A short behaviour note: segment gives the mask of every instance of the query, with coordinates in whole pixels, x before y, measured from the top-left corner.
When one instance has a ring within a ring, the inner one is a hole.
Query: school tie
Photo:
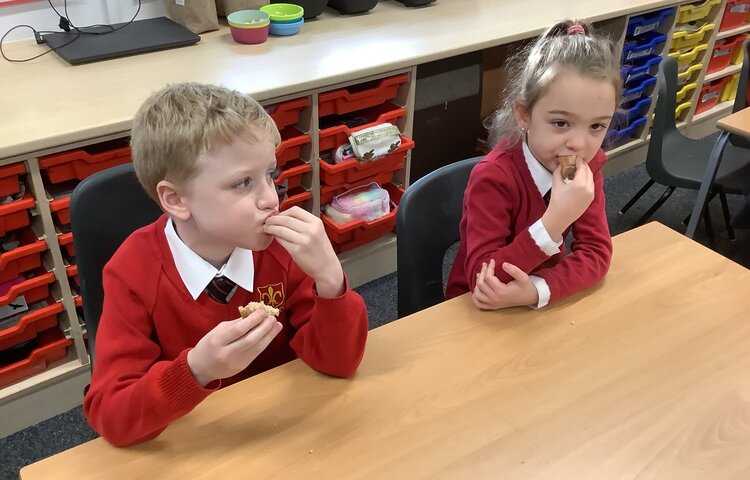
[[[544,204],[548,206],[549,204],[551,193],[551,189],[547,191],[547,192],[543,197]]]
[[[207,286],[205,290],[208,296],[219,303],[227,304],[231,299],[237,289],[237,284],[223,276],[215,276]]]

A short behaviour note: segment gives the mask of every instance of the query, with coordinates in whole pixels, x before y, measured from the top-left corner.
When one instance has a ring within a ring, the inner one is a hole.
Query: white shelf
[[[750,24],[744,24],[737,28],[725,31],[718,32],[717,36],[717,40],[725,39],[734,35],[743,33],[750,32]]]
[[[704,79],[704,83],[710,82],[715,80],[726,76],[738,73],[741,71],[742,65],[738,64],[736,65],[732,65],[720,71],[711,73],[706,75]]]
[[[379,239],[338,255],[349,282],[350,287],[353,288],[396,271],[396,234],[389,233]]]
[[[645,140],[638,138],[639,139],[634,139],[629,142],[610,150],[604,150],[608,158],[610,158],[626,152],[636,148],[644,144]]]
[[[707,111],[694,116],[692,122],[700,121],[713,116],[717,116],[729,113],[734,105],[734,101],[726,101],[719,104],[713,108]]]

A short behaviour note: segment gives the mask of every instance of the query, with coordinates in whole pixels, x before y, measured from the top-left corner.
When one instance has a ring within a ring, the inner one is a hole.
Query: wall
[[[67,0],[68,16],[77,27],[100,23],[106,24],[122,22],[130,20],[137,10],[138,0]],[[59,19],[46,0],[36,0],[17,4],[13,4],[5,6],[0,1],[0,37],[15,25],[27,24],[38,30],[48,30],[59,31],[58,23]],[[151,18],[167,14],[162,0],[142,0],[140,12],[137,19]],[[33,38],[33,32],[27,28],[14,30],[4,41],[28,38]],[[63,0],[51,0],[59,12],[63,13]]]

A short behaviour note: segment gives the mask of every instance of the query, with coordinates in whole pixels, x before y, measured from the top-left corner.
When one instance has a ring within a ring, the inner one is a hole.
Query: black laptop
[[[106,26],[88,27],[84,31],[110,32],[98,35],[79,34],[74,31],[48,34],[43,35],[46,44],[65,60],[72,65],[82,64],[117,57],[137,54],[195,44],[201,38],[184,27],[165,17],[156,18],[134,21],[123,28],[117,29],[127,23],[115,24],[110,27]]]

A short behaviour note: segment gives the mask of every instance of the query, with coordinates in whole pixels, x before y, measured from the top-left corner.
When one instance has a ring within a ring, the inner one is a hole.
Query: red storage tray
[[[701,88],[695,113],[698,114],[709,110],[714,107],[719,103],[720,97],[726,85],[731,78],[728,76],[705,85]]]
[[[739,49],[741,49],[743,41],[748,37],[744,34],[740,34],[723,40],[717,40],[714,46],[707,69],[707,73],[711,73],[723,70],[729,66],[732,61],[739,53]]]
[[[396,97],[400,86],[408,81],[408,74],[403,74],[375,81],[352,86],[323,93],[318,96],[319,102],[318,116],[322,117],[335,114],[344,114],[382,104]]]
[[[20,176],[26,173],[25,163],[21,162],[1,167],[0,168],[0,197],[4,197],[10,195],[20,192]]]
[[[55,276],[53,272],[45,272],[33,277],[12,286],[6,294],[0,297],[0,306],[4,306],[9,304],[22,294],[28,304],[42,300],[50,296],[49,287],[55,280]]]
[[[310,165],[299,159],[287,165],[287,168],[284,169],[275,180],[276,185],[280,185],[284,180],[288,180],[287,188],[290,189],[296,188],[301,186],[304,175],[312,171],[312,169]]]
[[[0,331],[0,350],[10,347],[29,340],[33,338],[40,332],[54,327],[58,325],[58,316],[64,309],[62,303],[54,301],[51,297],[46,300],[50,305],[26,314],[14,325],[4,330]]]
[[[55,199],[50,201],[50,208],[54,217],[56,218],[59,225],[65,225],[70,224],[70,210],[69,212],[70,197],[62,197],[64,198]]]
[[[406,137],[401,137],[402,142],[400,147],[394,152],[380,159],[367,162],[361,162],[355,159],[350,160],[337,164],[330,164],[320,160],[320,179],[322,183],[331,186],[340,186],[346,184],[351,184],[366,177],[385,172],[393,172],[403,167],[404,162],[407,152],[415,146],[414,142]]]
[[[43,332],[38,336],[39,344],[26,359],[8,365],[0,366],[0,386],[4,386],[25,378],[29,377],[46,369],[52,363],[64,359],[67,353],[67,348],[72,344],[72,340],[67,340],[59,329],[55,328]]]
[[[391,212],[381,218],[371,222],[366,222],[362,220],[356,220],[343,224],[339,224],[330,220],[324,213],[321,216],[324,226],[334,248],[337,253],[341,253],[346,251],[373,241],[392,231],[396,223],[397,207],[399,202],[404,191],[392,184],[383,185],[389,192],[392,204],[392,208]]]
[[[371,177],[367,177],[350,184],[335,186],[330,186],[322,185],[320,189],[320,204],[323,205],[330,203],[334,196],[341,194],[348,190],[374,182],[382,186],[392,181],[394,175],[394,171],[380,173]]]
[[[78,269],[77,265],[71,265],[66,267],[66,274],[69,278],[75,287],[79,287],[80,283],[79,284]]]
[[[368,120],[368,123],[351,129],[345,125],[341,125],[328,128],[321,130],[319,136],[319,152],[325,152],[334,149],[343,144],[348,142],[348,137],[354,132],[380,124],[385,123],[393,123],[400,118],[406,115],[406,109],[388,102],[363,112],[361,116]]]
[[[58,241],[62,249],[70,256],[75,256],[75,250],[73,240],[73,234],[70,232],[66,233],[60,234],[58,236]]]
[[[74,298],[74,302],[76,307],[78,308],[82,308],[83,304],[82,296],[80,295],[76,295]]]
[[[295,125],[299,122],[299,118],[302,111],[309,106],[309,99],[306,97],[288,101],[267,107],[267,110],[274,121],[278,129],[282,130],[287,127]]]
[[[312,192],[299,188],[294,191],[289,191],[287,198],[281,201],[279,209],[282,211],[292,207],[293,206],[299,206],[306,201],[312,199]]]
[[[298,159],[300,156],[302,147],[306,144],[310,143],[310,135],[304,133],[293,127],[289,127],[281,132],[281,137],[282,141],[276,151],[277,167],[281,168],[288,162]]]
[[[35,201],[28,191],[23,198],[4,205],[0,205],[0,236],[4,235],[9,231],[15,230],[29,225],[30,221],[30,214],[29,210],[35,206]]]
[[[131,150],[128,144],[129,139],[118,139],[42,157],[39,160],[40,169],[44,172],[50,183],[59,183],[75,179],[81,180],[99,171],[119,165],[131,162]]]
[[[29,271],[42,266],[42,252],[47,251],[46,240],[39,240],[29,227],[19,235],[20,245],[11,251],[0,254],[0,282],[5,282],[17,277],[21,273]]]
[[[724,31],[733,29],[738,27],[745,23],[749,11],[750,13],[750,0],[727,0],[727,2],[719,29],[719,31]]]

